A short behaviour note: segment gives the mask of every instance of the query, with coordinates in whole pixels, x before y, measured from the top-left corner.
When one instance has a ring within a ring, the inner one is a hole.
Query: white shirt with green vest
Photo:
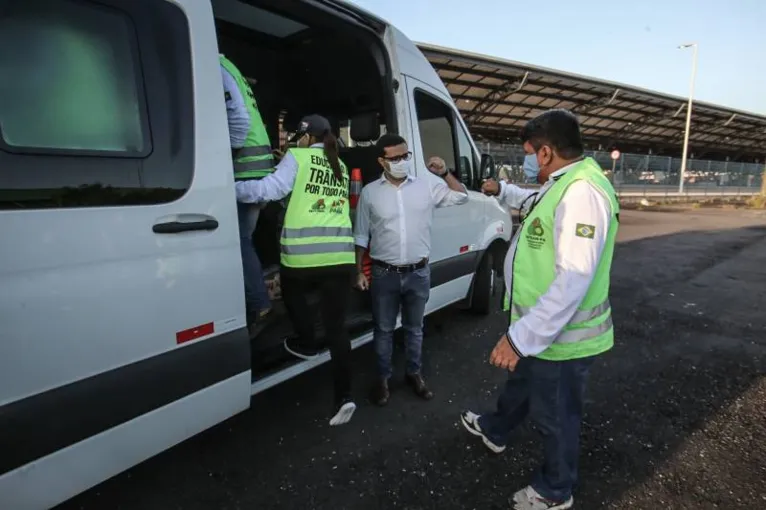
[[[231,130],[240,131],[244,125],[242,112],[237,113],[240,98],[243,101],[247,116],[247,124],[248,128],[243,141],[232,139],[232,147],[237,149],[234,161],[234,173],[237,180],[245,179],[260,178],[270,174],[273,170],[274,164],[271,147],[267,131],[260,114],[256,99],[247,80],[233,63],[223,55],[219,55],[219,61],[223,71],[222,75],[224,79],[224,91],[230,128],[230,139],[232,134]],[[239,94],[232,95],[232,79]],[[242,138],[240,133],[237,138]]]
[[[510,294],[510,324],[508,334],[512,347],[522,357],[532,356],[552,360],[567,360],[598,354],[613,346],[613,329],[608,298],[609,274],[617,229],[619,206],[613,188],[597,163],[589,157],[560,169],[538,190],[532,190],[501,182],[498,200],[508,206],[522,211],[524,221],[513,237],[504,268],[506,291]]]

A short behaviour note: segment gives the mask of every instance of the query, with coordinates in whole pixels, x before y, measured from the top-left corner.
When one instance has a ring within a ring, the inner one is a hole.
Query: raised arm
[[[438,179],[430,178],[432,201],[436,207],[446,207],[465,203],[468,199],[467,189],[456,177],[449,172],[443,159],[438,157],[433,157],[429,159],[427,166],[430,172],[439,177]]]
[[[507,183],[503,181],[498,182],[493,179],[489,179],[482,184],[482,191],[487,195],[496,197],[500,203],[514,209],[520,209],[538,192],[534,190],[521,188],[513,184]]]
[[[237,149],[242,148],[246,140],[251,123],[250,115],[245,105],[244,99],[241,94],[232,75],[222,66],[220,66],[224,90],[231,149]]]

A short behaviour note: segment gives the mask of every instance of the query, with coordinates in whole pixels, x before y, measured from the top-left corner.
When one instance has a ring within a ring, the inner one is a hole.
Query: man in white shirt
[[[392,375],[391,357],[397,316],[401,310],[403,328],[406,335],[407,353],[406,380],[418,397],[428,400],[433,397],[421,374],[422,329],[425,306],[430,294],[430,269],[429,265],[431,226],[434,208],[462,204],[468,200],[466,188],[449,172],[442,158],[432,157],[427,166],[431,173],[415,177],[412,166],[412,154],[403,138],[394,134],[385,134],[375,143],[379,153],[378,161],[383,169],[382,177],[363,188],[358,205],[354,237],[357,250],[358,287],[362,289],[370,288],[375,326],[374,341],[377,358],[379,380],[374,389],[373,399],[379,405],[385,405],[390,397],[388,381]],[[362,269],[363,253],[369,247],[373,264],[371,281],[367,280]]]
[[[573,506],[572,489],[576,485],[580,428],[586,379],[593,359],[612,347],[614,333],[608,299],[609,275],[619,216],[619,205],[611,185],[596,162],[583,156],[583,145],[576,116],[564,110],[551,110],[530,121],[521,133],[526,153],[525,174],[535,174],[541,186],[539,191],[524,189],[509,183],[489,181],[482,186],[486,194],[496,196],[501,203],[521,211],[522,223],[513,238],[505,263],[504,274],[508,291],[510,326],[491,353],[490,363],[511,372],[494,412],[479,414],[468,411],[461,414],[461,424],[496,454],[504,451],[511,432],[528,416],[535,422],[543,437],[545,458],[543,467],[530,485],[513,495],[514,508],[520,510],[564,510]]]

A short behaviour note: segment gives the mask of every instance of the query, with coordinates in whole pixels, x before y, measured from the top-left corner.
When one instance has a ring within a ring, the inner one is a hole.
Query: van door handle
[[[160,218],[152,227],[153,232],[157,234],[172,234],[195,231],[212,231],[217,229],[219,225],[217,219],[209,215],[197,214],[180,214]]]

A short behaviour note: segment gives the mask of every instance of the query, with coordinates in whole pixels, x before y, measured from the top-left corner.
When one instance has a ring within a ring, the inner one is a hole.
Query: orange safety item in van
[[[350,180],[350,184],[349,203],[351,208],[356,208],[362,189],[362,177],[360,168],[353,168],[351,174]]]
[[[363,255],[362,262],[362,270],[363,274],[367,277],[368,281],[371,279],[372,260],[369,254],[369,249],[366,249]]]
[[[360,168],[353,168],[351,172],[349,200],[350,208],[354,209],[357,207],[362,188],[362,176]],[[362,270],[364,275],[369,279],[371,278],[372,261],[369,254],[369,248],[364,251],[362,262]]]

